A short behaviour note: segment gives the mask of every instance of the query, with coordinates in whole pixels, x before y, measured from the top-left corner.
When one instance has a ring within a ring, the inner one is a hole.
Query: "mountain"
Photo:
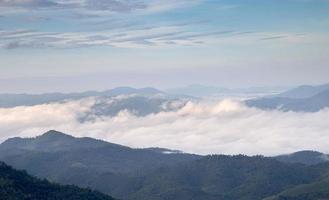
[[[19,168],[31,170],[41,177],[47,177],[48,173],[51,173],[53,167],[58,165],[62,166],[56,172],[60,174],[66,170],[78,168],[83,169],[94,170],[98,172],[104,172],[122,173],[133,172],[150,167],[156,167],[173,164],[198,158],[200,156],[181,153],[167,154],[149,149],[135,149],[86,137],[82,138],[76,138],[57,131],[51,130],[40,136],[33,138],[16,138],[8,139],[0,145],[0,158],[7,163]],[[40,173],[37,169],[42,166],[44,169],[44,173]]]
[[[320,154],[315,152],[304,152],[307,156],[297,156],[304,153],[303,152],[287,157],[281,157],[269,158],[261,156],[250,157],[241,155],[233,156],[218,155],[208,156],[202,156],[187,154],[177,151],[159,148],[135,149],[91,138],[77,138],[53,130],[34,138],[15,138],[9,139],[0,145],[0,159],[16,168],[25,170],[35,176],[59,183],[76,185],[82,187],[88,187],[121,199],[132,200],[146,199],[151,200],[251,200],[260,200],[267,197],[271,197],[300,185],[313,184],[322,179],[325,174],[329,172],[329,163],[316,164],[311,158]]]
[[[329,90],[329,84],[322,84],[324,85],[313,86],[309,85],[305,85],[297,87],[282,93],[281,93],[275,96],[277,97],[292,98],[300,99],[309,98],[327,90]]]
[[[327,89],[313,96],[306,98],[299,98],[277,97],[269,97],[254,99],[249,100],[245,101],[246,105],[253,107],[256,107],[262,109],[278,109],[282,111],[308,112],[316,112],[322,109],[329,107],[329,89]]]
[[[7,154],[17,154],[14,150],[19,151],[28,151],[51,152],[72,151],[82,149],[89,149],[98,148],[106,146],[116,147],[120,148],[124,148],[122,146],[104,142],[100,140],[96,140],[91,138],[76,138],[72,136],[53,130],[52,130],[45,133],[41,136],[37,136],[36,138],[20,138],[18,137],[9,139],[2,143],[0,147],[1,151],[8,151]]]
[[[64,186],[48,182],[47,180],[41,180],[33,177],[29,175],[24,171],[19,171],[14,169],[2,162],[0,162],[0,195],[1,199],[8,200],[60,200],[115,200],[111,197],[89,189],[82,189],[75,186]]]
[[[75,100],[84,98],[89,97],[111,97],[121,95],[130,95],[134,94],[139,95],[154,95],[163,94],[165,93],[154,88],[142,88],[138,89],[129,87],[120,87],[100,92],[96,91],[90,91],[78,93],[66,93],[68,94],[61,93],[35,94],[0,94],[0,107],[7,108],[19,106],[30,106],[49,103],[58,102],[65,100]]]
[[[126,193],[130,186],[126,185],[131,182],[138,181],[141,175],[147,173],[151,170],[160,167],[174,165],[183,162],[198,159],[200,156],[175,152],[169,153],[153,150],[155,149],[135,149],[103,141],[90,138],[76,138],[53,130],[34,138],[16,138],[8,139],[0,145],[0,160],[4,161],[18,169],[24,169],[33,175],[53,181],[61,183],[78,185],[82,187],[88,187],[119,196],[118,194]]]
[[[277,159],[279,161],[287,163],[299,163],[307,165],[315,165],[329,161],[329,156],[325,154],[319,152],[313,151],[300,151],[290,154],[289,154],[277,156],[274,158]]]

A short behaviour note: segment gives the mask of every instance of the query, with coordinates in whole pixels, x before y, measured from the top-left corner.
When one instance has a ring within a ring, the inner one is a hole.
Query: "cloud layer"
[[[202,154],[237,154],[241,153],[250,155],[257,154],[274,155],[308,149],[329,152],[329,125],[327,121],[329,114],[329,108],[315,113],[305,113],[270,111],[265,111],[247,107],[237,101],[227,100],[216,102],[189,102],[181,110],[170,112],[162,112],[142,117],[135,116],[126,111],[122,111],[116,117],[99,117],[92,121],[80,122],[77,119],[90,109],[95,102],[94,98],[85,100],[28,107],[19,107],[7,109],[0,109],[0,123],[1,141],[13,136],[36,136],[50,129],[54,129],[78,136],[87,136],[134,147],[162,147],[181,150],[188,152]]]

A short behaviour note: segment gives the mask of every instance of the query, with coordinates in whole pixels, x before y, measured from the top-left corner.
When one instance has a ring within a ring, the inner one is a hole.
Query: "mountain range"
[[[91,138],[77,138],[55,131],[50,131],[42,135],[34,138],[12,138],[7,140],[0,145],[0,160],[19,169],[23,169],[37,177],[64,184],[71,184],[83,187],[88,187],[121,199],[134,200],[144,199],[155,200],[188,200],[192,199],[199,200],[259,200],[267,198],[278,199],[283,199],[294,194],[297,199],[305,194],[295,192],[301,187],[306,187],[314,193],[311,197],[325,197],[329,189],[326,175],[329,171],[329,165],[326,161],[328,156],[319,152],[307,151],[273,157],[235,155],[237,156],[215,155],[203,156],[190,154],[159,148],[135,149]],[[319,184],[327,190],[312,190]]]
[[[244,103],[250,107],[255,107],[266,110],[272,110],[276,109],[282,111],[307,112],[316,112],[325,108],[329,107],[329,84],[315,86],[300,86],[284,92],[273,95],[273,94],[283,90],[279,88],[257,88],[231,89],[197,85],[187,87],[183,88],[169,89],[165,92],[151,87],[138,89],[129,87],[120,87],[100,92],[96,91],[92,91],[77,93],[54,93],[34,95],[30,94],[0,94],[0,108],[8,108],[20,106],[32,106],[51,103],[63,103],[68,101],[85,99],[90,97],[94,98],[95,102],[87,112],[78,119],[81,121],[92,120],[96,117],[110,117],[115,116],[122,111],[128,111],[137,116],[144,116],[161,112],[174,111],[180,109],[189,101],[200,101],[204,98],[208,99],[210,95],[214,98],[224,98],[228,96],[234,96],[246,98],[249,96],[254,98],[245,100]]]

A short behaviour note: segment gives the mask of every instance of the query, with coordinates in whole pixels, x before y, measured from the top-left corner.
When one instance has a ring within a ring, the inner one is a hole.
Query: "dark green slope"
[[[40,180],[36,178],[30,176],[25,172],[16,170],[8,166],[4,163],[0,162],[0,199],[7,200],[115,200],[107,195],[102,194],[98,192],[87,189],[83,189],[73,186],[62,186],[57,184],[51,183],[45,180]]]
[[[298,185],[292,188],[284,190],[278,194],[275,195],[264,199],[265,200],[329,200],[329,175],[328,173],[324,173],[324,175],[320,178],[312,182],[311,183]],[[327,164],[322,164],[324,165],[320,165],[317,167],[320,171],[324,171],[320,169],[323,168],[328,168]]]
[[[242,156],[208,156],[199,160],[183,164],[173,167],[160,169],[146,176],[141,185],[140,189],[129,196],[130,199],[136,199],[162,200],[166,199],[207,200],[256,200],[279,193],[283,190],[300,184],[309,183],[319,177],[322,171],[318,169],[313,169],[304,165],[283,163],[270,158],[261,157],[261,156],[250,157]]]

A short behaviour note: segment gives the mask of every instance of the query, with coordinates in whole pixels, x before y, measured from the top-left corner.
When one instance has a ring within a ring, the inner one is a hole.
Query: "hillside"
[[[276,195],[263,199],[266,200],[328,200],[329,198],[329,178],[327,174],[325,177],[319,180],[313,182],[309,184],[305,184],[299,185],[290,189],[285,190]]]
[[[51,183],[45,180],[41,180],[33,177],[29,175],[23,171],[19,171],[14,169],[2,162],[0,162],[0,195],[1,199],[8,200],[72,200],[114,200],[113,198],[98,192],[87,189],[83,189],[73,186],[62,186],[57,184]]]
[[[241,155],[237,156],[220,156],[207,156],[198,160],[167,168],[160,169],[146,176],[142,182],[140,188],[129,197],[129,199],[146,199],[158,200],[169,199],[178,200],[183,199],[206,200],[257,200],[277,193],[292,186],[311,182],[321,175],[323,169],[313,169],[302,165],[294,164],[284,164],[273,159],[260,156],[250,157]]]

